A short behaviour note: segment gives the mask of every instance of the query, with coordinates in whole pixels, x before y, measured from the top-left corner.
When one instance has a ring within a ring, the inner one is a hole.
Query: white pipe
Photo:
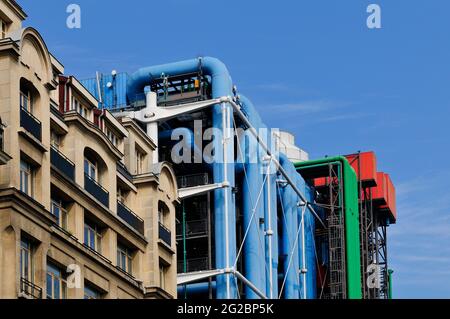
[[[306,261],[305,242],[305,212],[306,208],[305,206],[302,210],[301,228],[302,236],[302,267],[303,287],[303,299],[307,299],[306,292],[307,294],[306,279]]]
[[[156,165],[159,161],[159,151],[158,146],[159,148],[158,135],[158,122],[149,122],[151,123],[147,123],[147,134],[152,140],[155,143],[156,147],[155,151],[153,153],[153,159],[152,163]],[[157,94],[154,92],[150,91],[146,93],[146,109],[152,109],[157,107]]]
[[[267,297],[251,282],[246,278],[239,272],[235,270],[234,269],[233,274],[245,284],[253,290],[257,295],[263,299],[267,299]],[[272,299],[271,297],[270,299]]]
[[[96,74],[96,78],[98,94],[100,104],[103,104],[103,100],[101,91],[100,82],[99,73],[97,70]]]
[[[273,259],[272,252],[272,240],[273,234],[271,222],[271,201],[270,203],[271,197],[271,190],[270,179],[271,181],[270,172],[270,166],[272,161],[270,160],[269,159],[267,170],[266,182],[267,188],[267,195],[268,217],[268,228],[266,232],[267,236],[268,236],[269,264],[269,279],[270,287],[269,298],[273,300],[273,272],[272,257]]]
[[[228,113],[226,104],[222,102],[222,112],[223,144],[223,173],[224,183],[228,183],[227,177],[228,173],[227,161],[228,161],[227,155],[228,149],[228,136],[227,117]],[[225,247],[226,269],[230,269],[229,258],[229,233],[228,216],[229,212],[228,203],[228,188],[224,188],[224,203],[225,225]],[[226,293],[227,299],[231,299],[230,275],[228,272],[226,275]]]

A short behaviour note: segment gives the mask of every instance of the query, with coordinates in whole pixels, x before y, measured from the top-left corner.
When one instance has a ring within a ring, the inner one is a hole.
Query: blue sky
[[[364,150],[376,150],[379,169],[390,173],[397,188],[398,224],[389,228],[390,267],[394,269],[394,296],[398,298],[450,298],[450,167],[446,163],[450,154],[448,139],[450,135],[450,61],[449,20],[450,4],[447,0],[387,1],[283,0],[273,1],[203,0],[125,1],[59,0],[18,0],[30,16],[26,23],[41,31],[50,49],[64,64],[68,74],[74,74],[81,78],[92,77],[96,71],[109,72],[113,70],[132,72],[140,67],[206,55],[218,57],[226,63],[240,91],[252,99],[268,125],[291,131],[296,134],[298,144],[310,153],[312,158]],[[82,7],[82,27],[79,31],[66,28],[66,6],[75,2]],[[372,2],[382,7],[382,30],[369,30],[366,26],[366,8]]]

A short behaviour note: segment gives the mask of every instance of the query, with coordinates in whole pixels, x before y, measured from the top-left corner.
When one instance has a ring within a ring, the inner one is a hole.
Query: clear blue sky
[[[445,0],[388,1],[374,0],[307,0],[250,1],[226,0],[95,1],[89,0],[18,0],[30,16],[27,23],[41,31],[50,49],[65,64],[67,73],[83,78],[94,76],[95,71],[109,72],[113,70],[133,72],[139,67],[206,55],[218,57],[226,63],[239,89],[253,100],[268,125],[289,130],[296,134],[298,144],[314,158],[363,150],[373,150],[377,152],[379,169],[390,173],[397,188],[399,223],[389,228],[390,267],[394,269],[394,296],[400,298],[450,298],[450,169],[449,165],[450,71],[450,2]],[[74,1],[82,7],[82,30],[66,29],[66,6]],[[366,8],[371,2],[382,6],[382,30],[369,30],[366,26]]]

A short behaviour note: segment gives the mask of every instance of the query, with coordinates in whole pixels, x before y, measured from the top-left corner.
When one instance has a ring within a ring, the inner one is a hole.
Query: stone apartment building
[[[116,119],[110,112],[97,108],[98,102],[75,77],[64,75],[64,67],[49,51],[37,29],[21,27],[27,15],[14,0],[0,0],[0,219],[0,298],[98,299],[103,298],[176,298],[176,273],[175,206],[178,201],[177,183],[172,168],[166,163],[153,164],[152,155],[156,148],[155,144],[135,121],[129,118]]]

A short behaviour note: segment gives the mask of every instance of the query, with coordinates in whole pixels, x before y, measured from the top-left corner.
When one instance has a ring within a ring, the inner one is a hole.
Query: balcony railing
[[[170,230],[161,223],[159,223],[159,239],[160,239],[168,245],[171,246],[171,234]]]
[[[51,149],[51,164],[67,177],[73,181],[75,180],[75,164],[71,161],[63,154],[57,149],[56,148],[52,146]]]
[[[118,216],[122,219],[141,234],[144,235],[144,220],[142,219],[138,216],[122,203],[119,200],[117,204],[117,212]]]
[[[188,238],[203,236],[206,236],[208,233],[208,221],[206,219],[202,220],[188,221],[186,223],[186,228],[185,230],[187,239]],[[177,239],[182,239],[183,235],[183,224],[181,223],[177,225]]]
[[[21,276],[20,283],[20,292],[24,295],[31,298],[36,299],[42,299],[42,288],[39,287],[26,279],[22,277]]]
[[[134,180],[132,175],[128,170],[124,164],[120,162],[117,162],[117,171],[119,172],[126,178],[130,181]]]
[[[180,273],[185,273],[200,271],[209,270],[209,258],[207,257],[201,257],[199,258],[191,258],[186,260],[186,265],[185,265],[183,260],[179,260],[177,263],[177,272]]]
[[[85,189],[98,200],[105,206],[109,208],[109,192],[104,188],[96,181],[87,175],[85,173]]]
[[[21,108],[20,119],[20,126],[24,128],[30,133],[37,139],[40,141],[42,140],[42,126],[40,121],[25,109]]]
[[[99,252],[91,247],[85,243],[82,243],[83,247],[84,247],[94,254],[95,255],[101,259],[105,262],[109,264],[112,264],[111,260],[110,260],[104,256]]]

